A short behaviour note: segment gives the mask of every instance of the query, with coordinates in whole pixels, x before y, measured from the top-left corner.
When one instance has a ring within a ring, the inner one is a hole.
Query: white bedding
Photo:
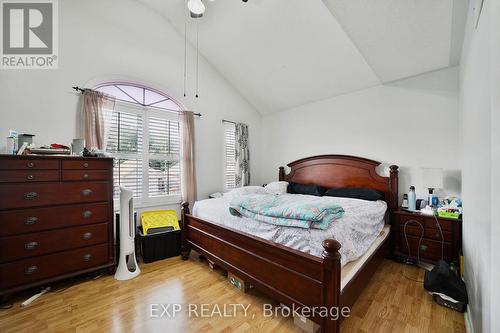
[[[247,233],[264,239],[278,243],[297,250],[320,257],[323,251],[322,241],[327,238],[334,238],[343,246],[340,250],[342,266],[361,257],[368,249],[380,233],[384,225],[384,216],[388,205],[383,201],[368,201],[355,199],[332,197],[323,197],[343,207],[345,212],[343,217],[335,221],[326,230],[276,226],[271,224],[260,222],[249,218],[232,216],[229,212],[229,203],[227,197],[222,198],[202,200],[195,203],[193,210],[193,215],[202,219]]]

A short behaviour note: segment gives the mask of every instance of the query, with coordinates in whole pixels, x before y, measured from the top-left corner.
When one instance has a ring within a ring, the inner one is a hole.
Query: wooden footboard
[[[340,271],[341,267],[339,250],[341,245],[334,239],[327,239],[323,242],[324,252],[322,258],[317,257],[295,250],[231,229],[221,227],[190,215],[188,202],[182,204],[182,259],[187,260],[192,249],[207,257],[221,267],[237,274],[274,299],[288,306],[298,308],[306,307],[310,309],[317,308],[311,319],[321,325],[323,332],[339,332],[339,322],[335,316],[340,310],[340,286],[341,278]],[[328,312],[325,316],[325,308]]]

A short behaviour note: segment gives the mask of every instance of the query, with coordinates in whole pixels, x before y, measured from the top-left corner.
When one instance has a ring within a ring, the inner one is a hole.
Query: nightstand
[[[394,246],[394,255],[401,257],[408,257],[410,253],[412,258],[417,258],[420,237],[422,236],[422,226],[423,228],[423,237],[420,246],[420,259],[429,262],[434,263],[441,259],[442,244],[441,246],[442,237],[437,222],[441,227],[444,239],[443,255],[443,259],[448,262],[455,261],[459,264],[459,252],[462,247],[462,220],[437,217],[403,211],[394,211],[392,230]],[[405,237],[405,223],[406,225],[406,233],[409,246],[409,250]]]

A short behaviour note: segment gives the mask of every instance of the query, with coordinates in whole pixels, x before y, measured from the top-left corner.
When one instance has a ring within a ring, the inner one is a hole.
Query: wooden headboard
[[[391,212],[397,209],[398,205],[398,166],[394,165],[390,166],[390,177],[382,177],[376,172],[376,168],[382,163],[360,157],[341,155],[322,155],[299,159],[286,165],[291,168],[290,173],[286,174],[283,166],[279,168],[279,180],[303,184],[315,184],[327,188],[349,187],[354,188],[368,188],[378,190],[384,193],[384,198],[388,205],[388,211]]]

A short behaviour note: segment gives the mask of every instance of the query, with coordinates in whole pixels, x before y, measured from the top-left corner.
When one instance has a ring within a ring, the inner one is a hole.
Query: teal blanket
[[[324,201],[317,197],[305,196],[290,194],[279,195],[269,194],[250,194],[237,197],[231,201],[229,210],[232,215],[248,217],[259,221],[281,226],[286,226],[307,228],[327,229],[331,222],[343,216],[345,210],[339,205]]]

